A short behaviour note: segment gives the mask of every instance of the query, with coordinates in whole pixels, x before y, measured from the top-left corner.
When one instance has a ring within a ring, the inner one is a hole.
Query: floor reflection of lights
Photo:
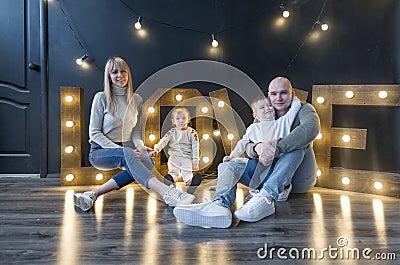
[[[104,204],[104,196],[102,195],[97,198],[95,203],[94,206],[96,218],[97,232],[101,232],[102,220]]]
[[[146,212],[146,216],[147,220],[146,224],[147,228],[144,237],[144,248],[143,259],[142,264],[157,264],[159,255],[158,256],[159,242],[159,226],[157,222],[157,208],[158,200],[154,197],[148,194],[147,199],[148,197]]]
[[[81,238],[79,229],[80,224],[75,211],[74,200],[74,190],[66,190],[65,197],[64,210],[61,228],[61,235],[59,244],[58,255],[57,260],[58,260],[57,264],[62,265],[70,265],[79,264],[77,259],[80,253],[80,246],[79,242]]]
[[[372,203],[373,205],[373,209],[375,225],[379,243],[383,245],[385,247],[387,246],[386,227],[384,211],[384,207],[382,201],[379,199],[373,199]]]
[[[319,250],[327,247],[325,228],[324,212],[323,208],[323,204],[321,195],[318,193],[313,193],[314,209],[312,220],[312,235],[311,233],[312,238],[311,238],[310,242],[312,242],[310,246],[311,247]],[[318,255],[320,254],[319,252]]]
[[[130,253],[130,248],[132,240],[131,235],[132,237],[133,226],[134,206],[134,188],[130,187],[126,189],[126,198],[125,215],[125,219],[124,240],[124,247],[127,255],[129,251]]]

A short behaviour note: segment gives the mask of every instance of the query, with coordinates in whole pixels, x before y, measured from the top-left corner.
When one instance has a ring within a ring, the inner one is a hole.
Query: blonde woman
[[[89,127],[89,141],[91,145],[90,149],[89,158],[90,163],[96,168],[102,170],[109,170],[120,168],[123,170],[101,186],[91,191],[75,194],[74,199],[75,205],[85,212],[91,209],[98,196],[102,195],[108,192],[119,189],[135,181],[147,188],[152,189],[160,194],[165,202],[171,206],[190,204],[195,198],[193,195],[179,191],[172,186],[168,186],[161,182],[152,174],[153,162],[148,153],[152,150],[144,145],[141,134],[140,121],[142,102],[142,98],[133,91],[131,72],[126,62],[121,57],[111,57],[106,64],[104,74],[104,91],[96,94],[93,100],[92,104]]]

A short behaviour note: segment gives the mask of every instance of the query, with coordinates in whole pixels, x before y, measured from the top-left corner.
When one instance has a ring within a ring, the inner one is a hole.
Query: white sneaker
[[[292,185],[290,182],[289,186],[280,193],[279,194],[277,199],[275,200],[280,202],[284,201],[287,201],[288,198],[292,189]],[[253,196],[259,193],[259,190],[257,189],[251,189],[249,192],[248,196],[245,199],[245,203],[249,201]]]
[[[164,200],[169,206],[174,207],[180,205],[188,205],[192,203],[194,201],[195,197],[194,195],[184,192],[180,191],[177,189],[172,185],[171,184],[169,188],[167,191],[164,195],[163,198]]]
[[[173,211],[175,217],[182,222],[188,225],[193,226],[202,226],[220,228],[226,228],[230,226],[232,222],[232,215],[229,209],[218,204],[213,202],[206,202],[208,203],[195,204],[186,206],[176,207]]]
[[[237,210],[235,211],[234,216],[243,221],[250,222],[256,222],[262,219],[275,213],[275,211],[274,202],[269,200],[268,198],[260,195],[261,194],[255,194],[250,200]]]
[[[279,194],[277,199],[275,200],[278,201],[287,201],[288,198],[290,193],[292,190],[292,185],[290,182],[289,186],[280,193]]]
[[[249,192],[249,193],[245,199],[245,203],[246,203],[254,196],[259,193],[259,190],[257,189],[251,189]]]
[[[83,193],[78,193],[74,194],[74,205],[78,207],[83,211],[87,211],[91,209],[92,208],[94,203],[97,198],[97,196],[95,192],[92,191],[88,191]]]

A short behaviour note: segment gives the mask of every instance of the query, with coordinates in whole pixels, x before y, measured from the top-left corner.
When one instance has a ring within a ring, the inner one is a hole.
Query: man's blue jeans
[[[119,148],[104,148],[92,141],[89,156],[89,160],[93,167],[102,170],[110,170],[120,168],[125,169],[113,177],[119,188],[121,188],[136,180],[140,184],[147,188],[148,180],[154,176],[151,171],[154,166],[152,159],[147,155],[143,155],[140,157],[136,156],[132,148],[126,146]]]
[[[316,179],[317,166],[314,153],[311,145],[308,146],[283,154],[278,160],[273,162],[270,167],[265,167],[255,159],[249,160],[247,164],[230,161],[221,163],[218,168],[218,180],[216,193],[213,200],[222,204],[229,208],[232,206],[236,197],[237,181],[252,188],[264,188],[268,193],[271,198],[275,200],[285,187],[291,183],[293,193],[305,193],[315,185]]]

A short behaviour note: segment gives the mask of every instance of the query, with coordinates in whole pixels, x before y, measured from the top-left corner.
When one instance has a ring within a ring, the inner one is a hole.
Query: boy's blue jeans
[[[275,161],[268,167],[264,166],[256,160],[252,159],[247,162],[247,164],[230,161],[221,163],[218,168],[218,176],[217,189],[213,201],[221,204],[229,208],[232,206],[236,197],[237,181],[251,188],[264,188],[272,199],[276,199],[281,191],[283,191],[285,186],[292,184],[292,193],[302,193],[306,192],[314,186],[316,181],[317,166],[314,153],[311,144],[305,147],[283,154],[279,159]]]
[[[133,147],[109,148],[104,148],[92,141],[89,156],[89,160],[93,167],[102,170],[110,170],[120,168],[125,169],[113,177],[119,189],[131,183],[135,180],[142,185],[147,188],[148,180],[154,176],[151,171],[154,166],[152,159],[147,155],[143,155],[139,157],[133,152]]]

